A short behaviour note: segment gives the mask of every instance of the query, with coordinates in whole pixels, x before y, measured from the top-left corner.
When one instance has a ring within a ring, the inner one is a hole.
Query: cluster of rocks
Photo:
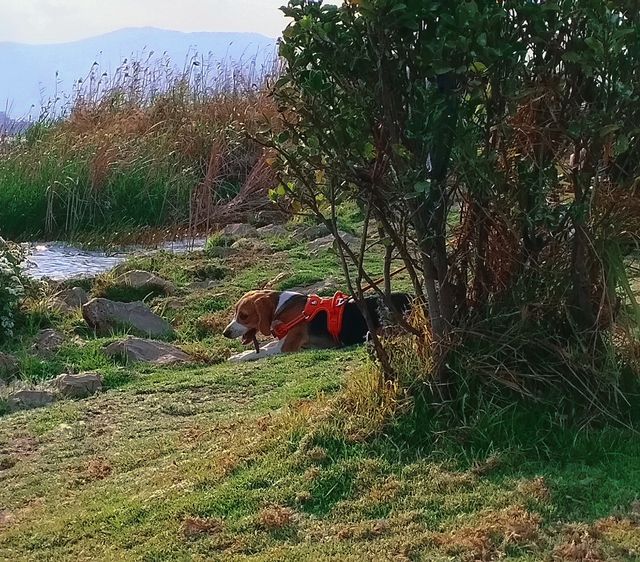
[[[170,338],[174,333],[171,325],[142,302],[119,302],[101,298],[91,298],[81,287],[60,290],[51,300],[50,305],[53,310],[68,313],[80,311],[87,325],[99,335],[106,336],[118,330],[133,331],[147,338]],[[100,392],[103,386],[103,377],[99,372],[63,373],[45,385],[35,388],[15,386],[9,393],[4,392],[9,411],[37,408],[48,405],[61,398],[68,399],[86,398]],[[129,337],[106,346],[103,350],[106,356],[132,362],[144,362],[156,365],[165,365],[190,362],[191,357],[178,348],[165,342],[133,337]],[[125,272],[115,280],[117,284],[135,289],[157,291],[167,295],[173,295],[177,288],[168,281],[150,272],[136,270]],[[66,344],[64,334],[52,329],[39,331],[31,348],[32,355],[49,360]],[[19,358],[0,352],[0,381],[9,380],[20,372]]]
[[[39,408],[51,404],[60,398],[73,399],[87,398],[102,391],[103,381],[102,375],[97,372],[85,372],[77,374],[68,373],[62,374],[45,386],[40,388],[24,388],[15,390],[8,395],[7,404],[10,411]]]
[[[61,290],[51,299],[50,308],[65,313],[73,313],[80,311],[87,326],[100,336],[107,336],[118,331],[130,331],[142,337],[127,337],[109,344],[103,350],[106,356],[131,363],[143,362],[155,365],[168,365],[192,362],[192,358],[182,350],[161,340],[170,338],[175,334],[170,323],[155,313],[144,302],[122,302],[101,298],[92,298],[81,286]],[[221,235],[227,244],[212,249],[214,254],[218,250],[221,258],[242,252],[270,251],[269,239],[287,237],[294,241],[307,243],[311,252],[316,254],[336,247],[334,237],[324,225],[301,227],[291,232],[279,224],[271,224],[259,228],[246,224],[232,224],[224,228]],[[103,376],[96,372],[62,374],[42,389],[23,388],[14,391],[7,397],[10,410],[27,409],[47,405],[60,398],[85,398],[102,391]],[[174,296],[178,290],[173,283],[151,272],[134,270],[124,272],[116,278],[115,284],[139,291],[166,295],[177,301],[181,298]],[[34,355],[44,358],[52,358],[65,343],[65,337],[54,329],[46,329],[38,334],[31,350]],[[18,358],[0,352],[0,384],[18,374],[20,367]],[[297,287],[292,290],[322,294],[339,289],[339,280],[330,278],[309,287]],[[186,289],[197,291],[213,289],[220,284],[216,279],[192,282]],[[360,240],[346,232],[338,232],[343,241],[355,250]],[[275,286],[290,274],[284,272],[270,282],[268,286]]]

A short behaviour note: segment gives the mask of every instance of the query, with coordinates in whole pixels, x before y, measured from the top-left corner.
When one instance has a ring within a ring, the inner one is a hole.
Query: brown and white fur
[[[283,339],[270,342],[257,352],[249,351],[230,357],[231,362],[250,361],[268,357],[283,353],[295,352],[305,349],[318,349],[354,345],[366,341],[368,331],[365,319],[355,303],[351,301],[344,306],[343,325],[338,343],[328,334],[326,313],[322,312],[309,322],[304,322],[291,329]],[[242,344],[251,344],[258,335],[271,336],[273,326],[279,322],[288,323],[303,312],[308,296],[300,293],[261,290],[246,293],[236,305],[233,318],[222,334],[231,339],[242,338]],[[365,302],[378,328],[381,324],[380,301],[377,297],[368,297]],[[402,294],[393,294],[392,298],[394,307],[401,312],[408,310],[410,303],[410,296]]]

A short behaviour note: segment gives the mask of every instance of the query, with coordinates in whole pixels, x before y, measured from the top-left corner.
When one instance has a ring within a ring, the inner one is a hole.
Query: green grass
[[[637,560],[640,549],[640,441],[635,431],[621,427],[578,426],[558,419],[553,409],[519,402],[500,408],[482,403],[462,421],[429,408],[399,408],[394,415],[379,415],[385,406],[370,395],[377,375],[364,349],[312,352],[238,365],[221,362],[238,347],[220,337],[219,328],[228,320],[233,303],[242,293],[269,281],[282,271],[296,272],[277,288],[341,276],[336,258],[329,253],[314,257],[294,243],[284,252],[275,244],[275,253],[267,257],[237,256],[220,263],[201,253],[179,256],[164,254],[132,261],[126,267],[148,267],[178,284],[178,296],[154,296],[149,302],[176,325],[178,343],[201,358],[196,366],[169,368],[119,365],[103,358],[100,349],[109,339],[96,339],[84,330],[79,316],[63,317],[40,314],[38,321],[23,321],[20,336],[10,345],[23,361],[23,377],[37,379],[55,376],[65,368],[98,369],[105,373],[107,392],[87,400],[59,403],[47,409],[0,416],[0,560],[122,560],[434,560]],[[67,344],[52,361],[29,359],[28,348],[38,328],[47,323],[82,339],[83,345]],[[219,287],[202,293],[185,288],[208,263],[228,270]]]
[[[36,159],[36,151],[23,155],[4,155],[0,162],[0,235],[6,238],[18,240],[77,236],[82,237],[97,231],[126,232],[138,227],[158,228],[188,219],[190,191],[199,179],[192,174],[186,174],[179,162],[148,160],[132,167],[131,163],[114,165],[104,185],[100,186],[98,197],[93,191],[90,166],[91,155],[67,163],[63,156],[45,155]],[[28,167],[22,160],[26,158],[34,159]],[[40,147],[39,150],[55,150],[55,147]]]

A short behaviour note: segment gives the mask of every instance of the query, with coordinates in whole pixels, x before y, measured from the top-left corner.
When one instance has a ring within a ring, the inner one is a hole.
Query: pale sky
[[[211,31],[256,32],[272,37],[278,37],[287,22],[278,8],[287,0],[0,0],[0,42],[5,41],[32,43],[66,42],[85,38],[127,27],[147,26],[182,31]]]

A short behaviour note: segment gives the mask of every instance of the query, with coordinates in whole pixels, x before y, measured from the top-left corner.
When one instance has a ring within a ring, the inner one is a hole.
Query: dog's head
[[[260,290],[262,291],[253,291],[246,294],[236,304],[234,316],[230,323],[225,329],[223,333],[225,337],[233,339],[242,337],[242,342],[245,344],[251,343],[258,332],[266,336],[271,335],[271,326],[278,303],[279,294],[274,291]]]
[[[307,297],[298,293],[286,292],[282,293],[268,290],[260,290],[247,293],[236,304],[234,316],[222,334],[226,337],[233,339],[241,337],[243,344],[250,344],[258,333],[266,336],[271,336],[272,326],[277,317],[280,320],[290,314],[301,312]]]

